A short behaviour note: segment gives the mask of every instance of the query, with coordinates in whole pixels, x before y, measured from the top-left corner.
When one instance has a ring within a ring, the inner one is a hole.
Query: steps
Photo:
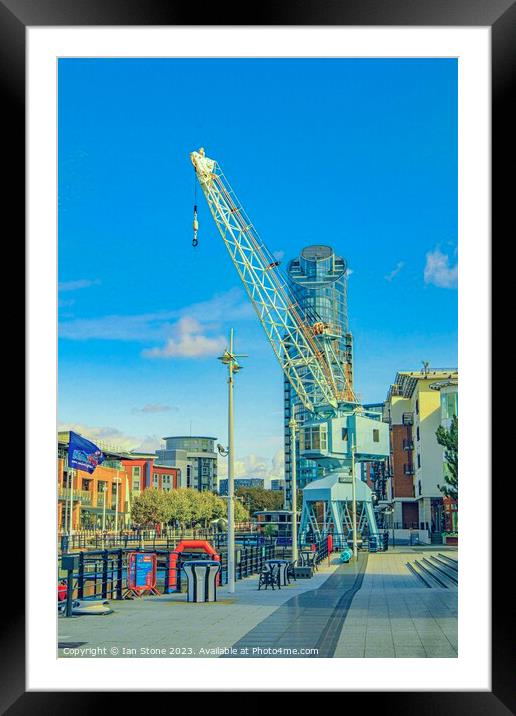
[[[406,563],[407,568],[426,588],[439,588],[443,589],[457,588],[458,584],[458,562],[441,554],[436,555],[430,554],[429,556]]]

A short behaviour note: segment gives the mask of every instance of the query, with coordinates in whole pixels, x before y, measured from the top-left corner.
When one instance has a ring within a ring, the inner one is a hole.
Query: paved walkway
[[[368,658],[411,657],[457,657],[457,588],[423,588],[418,579],[407,570],[406,563],[418,558],[418,548],[398,548],[385,554],[371,554],[361,588],[356,594],[347,615],[334,653],[334,657],[364,657]],[[424,557],[439,553],[442,549],[432,550],[424,549]]]
[[[335,559],[331,565],[323,564],[311,579],[297,581],[286,587],[257,591],[257,576],[237,581],[235,594],[230,595],[227,586],[218,589],[218,602],[195,604],[186,602],[186,594],[172,594],[133,600],[110,602],[114,613],[103,616],[58,617],[59,646],[58,655],[64,657],[155,657],[159,656],[198,657],[220,657],[224,649],[228,649],[291,598],[320,587],[337,568],[339,560]]]
[[[341,565],[334,557],[331,565],[324,564],[311,580],[300,580],[280,590],[257,590],[257,576],[236,582],[236,594],[230,595],[226,587],[219,589],[217,603],[189,604],[184,593],[111,603],[114,613],[106,616],[59,617],[59,657],[204,657],[262,658],[275,657],[381,657],[457,657],[457,589],[426,588],[407,570],[406,562],[438,552],[442,549],[400,547],[385,553],[361,554],[358,564]]]
[[[319,587],[292,597],[268,617],[261,622],[234,645],[238,653],[231,656],[261,657],[266,656],[290,658],[295,657],[307,658],[333,656],[346,614],[354,595],[361,585],[368,558],[367,553],[360,553],[357,563],[339,564],[336,570]]]

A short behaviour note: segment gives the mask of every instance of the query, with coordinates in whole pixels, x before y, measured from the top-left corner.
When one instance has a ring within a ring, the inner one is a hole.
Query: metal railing
[[[84,504],[91,504],[92,502],[93,493],[85,490],[73,490],[73,497],[74,501],[80,501]],[[70,500],[70,488],[58,488],[58,500]]]
[[[128,555],[134,551],[157,554],[157,581],[156,586],[159,592],[165,594],[184,591],[186,587],[186,579],[184,571],[184,564],[191,559],[198,559],[203,556],[196,552],[184,552],[178,553],[173,549],[139,550],[119,548],[87,551],[83,551],[78,554],[78,569],[73,574],[72,582],[73,586],[72,594],[74,599],[92,600],[97,599],[122,600],[127,589]],[[235,578],[239,580],[260,572],[263,568],[266,560],[276,557],[275,544],[238,548],[235,568]],[[227,550],[219,552],[221,568],[220,575],[220,585],[228,584]],[[66,576],[61,567],[61,557],[58,557],[59,578],[63,580]],[[178,559],[175,563],[169,558],[174,554],[178,554]]]
[[[209,541],[218,551],[227,544],[227,534],[216,532],[207,528],[185,530],[167,529],[160,532],[153,530],[124,530],[119,532],[94,530],[83,530],[75,532],[70,536],[65,532],[59,533],[58,538],[58,544],[61,552],[77,550],[95,550],[104,549],[150,547],[154,549],[174,549],[182,539],[199,539]],[[242,547],[259,546],[267,545],[276,543],[275,538],[265,536],[256,532],[237,532],[235,534],[235,542]]]

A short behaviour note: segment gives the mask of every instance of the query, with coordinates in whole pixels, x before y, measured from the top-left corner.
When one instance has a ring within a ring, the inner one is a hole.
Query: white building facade
[[[196,436],[174,436],[162,438],[165,442],[165,448],[156,451],[157,459],[161,465],[177,467],[180,471],[179,480],[179,486],[191,488],[201,491],[217,491],[217,476],[218,454],[215,449],[216,437]]]

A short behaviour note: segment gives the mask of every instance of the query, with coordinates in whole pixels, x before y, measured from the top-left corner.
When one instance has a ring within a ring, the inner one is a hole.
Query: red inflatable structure
[[[220,561],[220,556],[209,542],[204,540],[182,540],[178,545],[174,552],[169,555],[169,588],[175,590],[177,586],[177,564],[179,556],[182,552],[197,552],[208,555],[215,561]],[[220,584],[220,570],[217,578],[219,586]]]

